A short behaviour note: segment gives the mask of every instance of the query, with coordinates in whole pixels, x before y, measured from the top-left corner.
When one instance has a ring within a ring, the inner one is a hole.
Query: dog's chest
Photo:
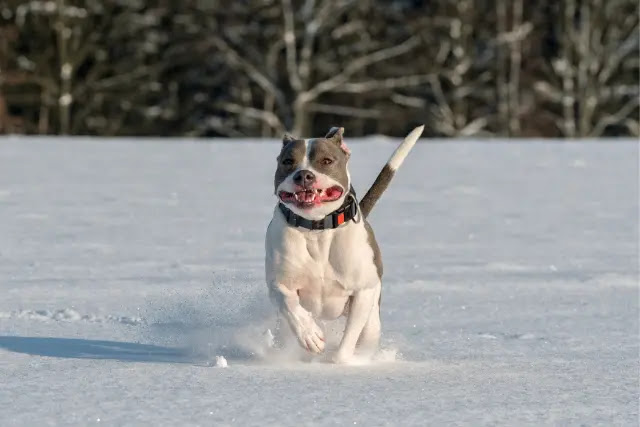
[[[279,223],[275,218],[267,234],[267,279],[298,291],[301,305],[315,314],[322,314],[326,317],[336,317],[341,314],[348,298],[353,292],[364,288],[376,286],[379,282],[375,265],[373,261],[374,254],[368,240],[367,232],[362,224],[351,223],[338,229],[312,232],[298,230]]]
[[[326,287],[333,285],[347,291],[351,291],[366,287],[366,280],[372,265],[373,254],[367,242],[366,237],[360,230],[355,229],[348,232],[328,234],[327,232],[321,232],[314,236],[306,236],[304,244],[304,249],[297,253],[303,254],[301,261],[305,263],[303,270],[315,273],[309,279],[316,282],[316,285]]]

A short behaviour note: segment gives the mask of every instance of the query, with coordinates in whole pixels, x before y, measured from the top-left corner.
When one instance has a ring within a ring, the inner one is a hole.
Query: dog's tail
[[[369,214],[380,197],[387,188],[396,171],[401,165],[408,154],[424,130],[424,124],[410,132],[404,140],[397,148],[377,177],[373,184],[359,203],[361,214],[366,218]]]

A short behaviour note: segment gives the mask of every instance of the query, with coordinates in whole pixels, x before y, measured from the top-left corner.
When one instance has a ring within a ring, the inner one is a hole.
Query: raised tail
[[[424,124],[411,131],[400,145],[396,149],[377,177],[373,184],[361,200],[359,206],[362,214],[366,218],[369,214],[380,197],[387,188],[395,173],[402,163],[424,130]]]

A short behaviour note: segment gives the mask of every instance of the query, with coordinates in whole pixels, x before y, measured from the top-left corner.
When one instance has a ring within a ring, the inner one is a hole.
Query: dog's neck
[[[305,218],[295,213],[284,205],[283,203],[279,203],[279,208],[289,226],[304,228],[310,230],[320,230],[333,229],[337,228],[351,220],[359,221],[359,213],[358,203],[354,189],[351,187],[349,193],[347,194],[343,203],[338,209],[330,213],[323,218],[318,220],[313,220]]]

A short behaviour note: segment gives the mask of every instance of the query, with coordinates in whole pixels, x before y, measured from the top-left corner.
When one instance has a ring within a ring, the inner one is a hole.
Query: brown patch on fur
[[[364,225],[368,235],[368,243],[371,247],[373,251],[373,260],[375,264],[379,278],[381,279],[383,274],[383,268],[381,252],[378,245],[372,228],[368,222],[364,219]]]
[[[322,138],[311,140],[307,143],[312,145],[309,154],[309,161],[311,166],[317,171],[333,178],[347,191],[349,187],[349,181],[347,173],[347,163],[349,156],[344,153],[340,147],[330,140]],[[330,161],[330,164],[325,164],[326,159]]]
[[[283,137],[282,144],[283,147],[290,143],[290,142],[294,142],[298,140],[298,139],[292,136],[291,134],[285,133]]]
[[[370,188],[361,200],[359,205],[362,213],[365,218],[367,217],[382,194],[388,187],[391,180],[396,172],[388,165],[385,165]]]
[[[343,138],[344,131],[344,127],[332,127],[329,131],[325,137],[326,140],[336,145],[348,156],[350,155],[350,151],[346,145]]]
[[[331,139],[335,137],[339,140],[342,140],[344,131],[344,127],[332,127],[329,131],[325,136],[325,139]]]
[[[303,160],[306,153],[305,141],[293,139],[290,135],[286,135],[283,139],[283,145],[280,154],[277,159],[278,163],[278,166],[275,173],[274,184],[274,191],[276,191],[278,187],[287,177],[290,174],[298,168],[298,166]],[[292,164],[285,164],[290,162]]]

